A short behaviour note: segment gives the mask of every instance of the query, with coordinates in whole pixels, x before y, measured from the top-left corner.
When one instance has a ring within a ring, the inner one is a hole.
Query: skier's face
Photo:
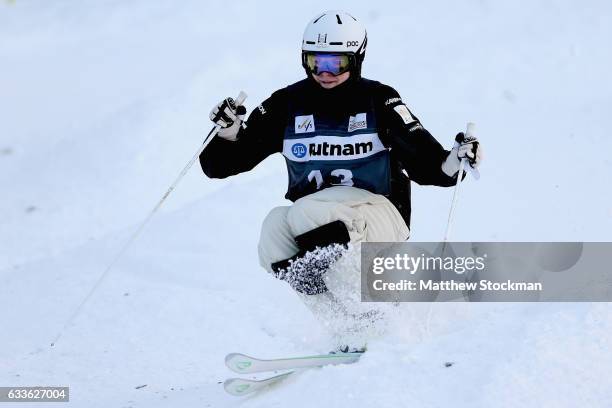
[[[317,75],[312,74],[315,81],[325,89],[331,89],[341,84],[350,78],[350,71],[345,72],[336,76],[335,76],[330,73],[325,71]]]

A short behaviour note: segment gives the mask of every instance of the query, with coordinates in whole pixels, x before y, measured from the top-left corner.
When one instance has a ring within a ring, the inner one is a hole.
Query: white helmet
[[[367,35],[365,27],[351,15],[342,11],[328,11],[313,19],[307,26],[304,32],[302,44],[302,64],[308,74],[310,73],[306,61],[305,55],[308,53],[334,53],[349,54],[352,58],[353,65],[351,70],[354,70],[356,75],[360,75],[361,67],[365,54],[367,42]]]

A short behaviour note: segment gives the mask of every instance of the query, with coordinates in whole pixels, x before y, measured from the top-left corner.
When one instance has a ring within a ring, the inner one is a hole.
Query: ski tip
[[[235,372],[240,373],[248,372],[249,368],[251,367],[253,358],[243,354],[239,353],[231,353],[225,356],[225,363],[227,367],[231,370]]]
[[[227,393],[231,395],[238,396],[242,396],[247,394],[252,391],[251,388],[251,384],[245,382],[240,379],[236,378],[227,379],[224,383],[224,388]]]
[[[239,356],[241,356],[241,354],[237,353],[230,353],[226,355],[225,360],[226,364],[230,361]]]
[[[224,383],[224,388],[227,393],[236,396],[242,396],[247,395],[274,385],[282,381],[294,373],[294,370],[262,379],[257,380],[253,379],[237,378],[229,378]]]

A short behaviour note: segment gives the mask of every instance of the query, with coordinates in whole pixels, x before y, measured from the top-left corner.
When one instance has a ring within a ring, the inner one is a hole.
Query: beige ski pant
[[[385,197],[365,190],[346,186],[334,186],[301,198],[292,205],[273,208],[265,219],[262,226],[258,248],[260,264],[271,273],[271,264],[291,257],[299,251],[293,238],[330,222],[341,220],[347,227],[352,244],[363,242],[393,242],[406,240],[409,236],[409,230],[400,214],[392,203]]]
[[[263,222],[258,248],[260,263],[268,272],[272,272],[271,264],[291,257],[299,251],[293,238],[330,222],[341,220],[346,225],[352,245],[364,242],[394,242],[407,240],[410,232],[403,219],[393,204],[385,197],[357,188],[345,186],[334,186],[304,197],[298,200],[291,206],[284,206],[273,208]],[[376,328],[372,321],[377,315],[371,304],[362,304],[359,300],[360,269],[358,263],[353,265],[354,259],[348,257],[349,267],[341,265],[341,260],[326,272],[324,277],[328,291],[315,295],[307,295],[296,292],[305,304],[330,333],[337,345],[363,346]]]

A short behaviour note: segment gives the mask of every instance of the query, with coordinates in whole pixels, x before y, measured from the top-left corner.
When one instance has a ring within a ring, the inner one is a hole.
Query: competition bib
[[[370,111],[347,116],[345,120],[337,121],[320,119],[314,114],[294,115],[294,122],[287,125],[283,145],[283,153],[288,167],[289,185],[286,197],[293,201],[306,195],[327,187],[339,185],[344,186],[352,186],[383,195],[389,194],[390,172],[389,151],[382,143],[376,131],[374,115]]]

